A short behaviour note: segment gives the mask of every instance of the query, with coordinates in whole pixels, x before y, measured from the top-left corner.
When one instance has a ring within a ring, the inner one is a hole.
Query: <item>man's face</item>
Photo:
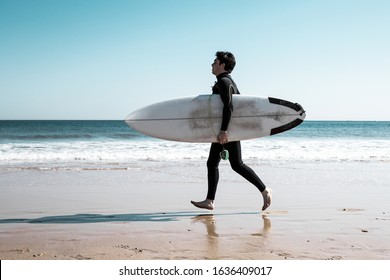
[[[212,64],[211,67],[212,65],[212,73],[217,76],[218,75],[224,72],[226,72],[226,70],[224,68],[225,64],[220,62],[217,58],[216,58]]]

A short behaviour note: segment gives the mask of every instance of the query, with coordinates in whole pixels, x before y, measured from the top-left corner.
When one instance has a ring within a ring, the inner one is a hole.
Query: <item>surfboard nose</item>
[[[306,117],[306,112],[302,106],[298,103],[294,103],[289,101],[277,98],[271,97],[268,98],[268,99],[270,103],[287,107],[294,110],[300,115],[302,120]]]
[[[299,103],[295,103],[296,106],[300,108],[300,110],[298,110],[298,113],[300,113],[300,116],[305,116],[306,115],[306,111],[304,109]]]
[[[297,118],[294,120],[284,125],[271,129],[270,135],[273,135],[281,133],[291,129],[301,124],[304,120],[306,116],[306,112],[302,106],[298,103],[295,103],[281,99],[277,98],[270,97],[268,98],[270,103],[287,107],[297,112]]]

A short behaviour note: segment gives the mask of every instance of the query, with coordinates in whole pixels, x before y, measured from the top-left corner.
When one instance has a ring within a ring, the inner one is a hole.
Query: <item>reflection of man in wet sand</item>
[[[192,218],[194,222],[202,222],[206,227],[208,236],[217,237],[218,237],[218,234],[216,232],[215,220],[214,215],[210,214],[206,214],[202,215],[199,215]]]
[[[219,258],[218,245],[218,241],[217,239],[218,235],[216,232],[216,227],[215,222],[214,215],[204,214],[206,215],[199,215],[192,218],[194,222],[199,222],[203,223],[206,227],[207,233],[207,253],[209,258],[212,259],[217,259]]]
[[[207,250],[210,258],[215,259],[219,258],[218,245],[218,239],[219,235],[216,231],[216,223],[215,218],[213,214],[202,214],[192,218],[193,222],[199,222],[203,223],[206,227],[207,233]],[[262,231],[258,233],[250,234],[253,236],[260,236],[265,237],[271,228],[271,222],[266,215],[262,215],[263,225]]]
[[[266,234],[270,231],[271,227],[271,222],[269,218],[265,215],[262,215],[263,223],[263,227],[262,231],[258,233],[252,234],[252,236],[266,236]]]
[[[208,236],[214,237],[218,237],[219,236],[216,232],[216,224],[215,219],[213,214],[201,214],[203,215],[199,215],[192,218],[194,222],[201,222],[205,224]],[[267,215],[262,215],[263,225],[263,227],[262,232],[251,235],[256,235],[263,236],[270,231],[271,227],[271,222]]]

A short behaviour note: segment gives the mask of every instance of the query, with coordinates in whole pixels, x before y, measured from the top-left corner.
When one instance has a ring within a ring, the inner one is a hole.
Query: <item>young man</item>
[[[233,71],[236,63],[233,53],[220,51],[216,53],[216,57],[212,65],[212,74],[216,75],[217,81],[212,90],[214,94],[219,94],[224,105],[223,110],[222,123],[220,132],[218,136],[219,143],[216,142],[211,144],[207,165],[208,171],[208,192],[205,200],[197,202],[191,200],[191,203],[197,207],[210,210],[214,210],[214,202],[219,176],[219,171],[218,167],[221,159],[220,152],[225,148],[229,153],[229,159],[232,169],[238,173],[258,188],[262,195],[263,199],[263,205],[262,210],[267,209],[271,203],[271,190],[267,188],[253,170],[243,163],[241,156],[241,148],[240,141],[228,142],[228,129],[233,110],[233,105],[232,94],[240,94],[240,93],[235,83],[229,74]]]

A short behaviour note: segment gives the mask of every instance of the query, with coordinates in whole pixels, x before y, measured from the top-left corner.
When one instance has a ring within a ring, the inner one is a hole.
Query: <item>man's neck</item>
[[[223,72],[222,72],[215,76],[218,77],[216,78],[230,74],[226,71],[225,71]]]

